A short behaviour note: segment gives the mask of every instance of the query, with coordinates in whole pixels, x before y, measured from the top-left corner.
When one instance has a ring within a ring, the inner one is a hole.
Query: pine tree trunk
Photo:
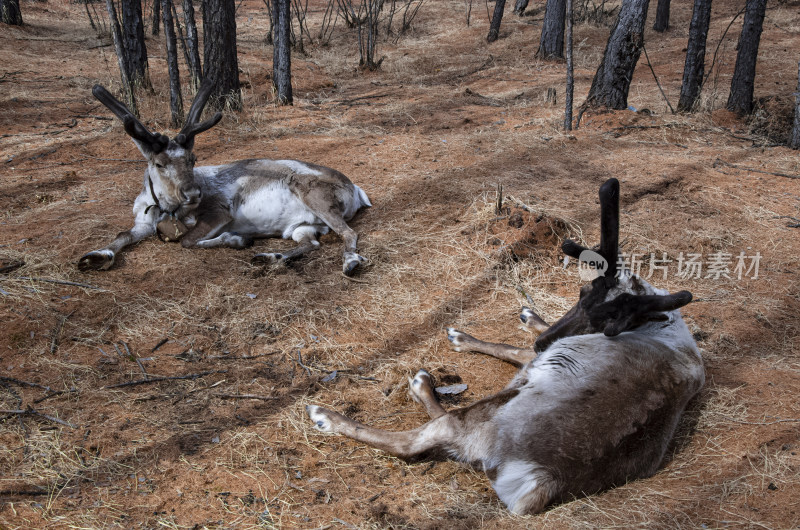
[[[795,94],[795,107],[793,127],[790,137],[789,146],[794,149],[800,149],[800,61],[798,64],[798,83],[797,90]]]
[[[506,0],[496,0],[494,12],[490,25],[490,29],[487,38],[487,42],[491,43],[497,40],[500,28]]]
[[[144,27],[140,0],[120,0],[120,6],[122,14],[121,25],[122,44],[126,51],[128,74],[133,85],[137,87],[150,87],[150,83],[148,71],[148,59],[144,35]]]
[[[582,107],[604,107],[614,109],[627,109],[627,99],[631,81],[643,44],[643,37],[649,0],[623,0],[619,15],[608,41],[602,61],[595,75],[588,96]]]
[[[176,36],[172,11],[173,9],[172,0],[161,0],[162,4],[162,13],[165,35],[166,54],[170,85],[170,98],[171,120],[173,127],[181,127],[184,118],[178,61]]]
[[[564,58],[564,52],[563,48],[566,4],[566,0],[547,0],[539,47],[537,54],[538,56],[546,59],[551,58]]]
[[[678,111],[691,112],[700,94],[704,73],[704,60],[710,19],[712,0],[695,0],[692,18],[690,23],[689,36],[682,83],[678,106]]]
[[[663,32],[667,30],[669,26],[670,6],[670,0],[658,0],[654,25],[653,24],[653,29],[658,32]]]
[[[133,115],[138,117],[138,109],[135,98],[134,89],[134,83],[128,67],[129,62],[127,56],[127,51],[124,45],[124,41],[115,5],[113,0],[106,0],[106,5],[109,17],[109,22],[118,62],[120,72],[122,88],[124,95],[125,103]]]
[[[529,3],[529,0],[516,0],[516,1],[513,12],[518,15],[522,16]]]
[[[151,34],[154,36],[158,36],[160,31],[161,19],[161,0],[153,0],[152,17],[152,27]],[[89,0],[85,0],[86,2],[91,1]]]
[[[573,0],[566,0],[565,12],[566,18],[566,60],[567,74],[565,94],[565,117],[564,126],[567,131],[572,130],[573,102],[574,86],[573,63]]]
[[[758,51],[765,13],[767,0],[747,0],[746,4],[742,30],[738,45],[737,59],[731,84],[731,89],[726,108],[741,115],[751,114],[753,107],[754,83]]]
[[[291,82],[291,75],[290,30],[290,5],[289,0],[272,0],[272,12],[275,20],[273,28],[273,87],[276,93],[276,102],[280,105],[291,105],[293,101]]]
[[[215,88],[209,103],[212,107],[220,109],[227,107],[239,111],[242,107],[241,93],[238,72],[238,65],[236,39],[235,0],[204,0],[203,5],[204,45],[204,78],[209,78],[213,81]]]
[[[202,78],[202,67],[199,52],[198,34],[192,0],[183,0],[184,21],[186,29],[186,46],[188,51],[189,61],[188,66],[192,84],[195,89],[199,88]]]
[[[19,0],[0,0],[0,19],[3,23],[11,25],[16,25],[20,26],[23,25],[23,21],[20,8]]]

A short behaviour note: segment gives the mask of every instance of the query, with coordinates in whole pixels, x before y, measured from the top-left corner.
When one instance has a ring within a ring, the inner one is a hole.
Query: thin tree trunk
[[[572,130],[573,102],[574,86],[573,63],[573,0],[566,0],[565,12],[566,18],[566,58],[567,76],[565,94],[565,100],[566,104],[564,126],[567,131]]]
[[[794,121],[789,144],[792,149],[800,149],[800,62],[798,62],[798,83],[797,90],[795,94],[795,104]]]
[[[566,4],[566,0],[547,0],[539,47],[537,55],[543,58],[564,58],[564,53],[563,48]]]
[[[691,112],[700,94],[704,75],[704,62],[711,10],[712,0],[695,0],[692,18],[690,23],[689,36],[682,83],[678,106],[678,111]]]
[[[643,38],[649,0],[623,0],[619,15],[608,41],[602,61],[594,77],[588,96],[582,107],[604,107],[614,109],[627,109],[627,99],[631,81],[643,44]]]
[[[165,35],[165,40],[167,61],[170,85],[170,98],[171,120],[173,127],[180,127],[184,119],[177,52],[177,45],[172,10],[172,0],[162,0],[162,13]]]
[[[124,47],[124,42],[116,9],[113,0],[106,0],[106,5],[109,17],[110,26],[117,56],[125,102],[132,114],[138,117],[138,109],[135,98],[134,89],[134,83],[130,76],[128,68],[127,50]]]
[[[494,12],[490,25],[490,29],[487,38],[487,42],[491,43],[497,40],[498,38],[506,0],[496,0]]]
[[[141,0],[120,0],[122,41],[126,54],[128,74],[131,82],[135,87],[150,87],[148,68],[148,58],[144,35],[144,29]]]
[[[192,0],[183,0],[184,21],[186,29],[186,46],[188,50],[189,60],[189,71],[192,84],[195,89],[199,88],[202,77],[202,67],[199,52],[198,34]]]
[[[23,21],[21,13],[19,0],[0,0],[0,19],[3,23],[11,25],[16,25],[20,26],[23,25]]]
[[[670,0],[658,0],[654,25],[653,24],[653,29],[658,32],[663,32],[667,30],[669,26],[670,8]]]
[[[220,109],[228,107],[234,110],[242,110],[242,101],[238,70],[238,64],[236,40],[235,0],[203,0],[204,46],[204,78],[210,78],[215,86],[215,90],[209,102],[212,107]]]
[[[750,114],[753,109],[753,103],[754,83],[758,51],[765,13],[767,0],[747,0],[746,4],[742,30],[738,45],[737,59],[731,84],[731,91],[726,105],[727,109],[742,115]]]
[[[291,58],[289,37],[290,15],[290,0],[272,0],[272,12],[274,17],[273,36],[273,85],[276,95],[276,101],[278,105],[292,105],[293,99],[291,81]]]
[[[152,10],[152,27],[151,34],[154,36],[158,36],[160,31],[161,19],[161,0],[154,0]],[[87,0],[85,1],[91,1]]]

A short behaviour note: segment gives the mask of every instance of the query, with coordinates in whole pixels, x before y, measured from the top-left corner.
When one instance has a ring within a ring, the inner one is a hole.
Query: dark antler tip
[[[611,198],[619,196],[620,184],[617,178],[611,178],[604,182],[601,186],[599,192],[600,197],[606,197]]]
[[[679,292],[674,295],[678,301],[683,305],[687,305],[692,301],[693,297],[692,293],[688,291],[684,290]]]
[[[92,90],[92,94],[97,98],[98,98],[102,95],[108,91],[101,85],[97,84],[93,86]]]

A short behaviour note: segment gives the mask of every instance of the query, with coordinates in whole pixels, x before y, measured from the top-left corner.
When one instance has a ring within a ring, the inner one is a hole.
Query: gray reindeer
[[[255,238],[280,237],[297,241],[297,247],[285,253],[262,253],[254,256],[254,261],[278,263],[293,259],[319,247],[318,236],[326,234],[331,229],[344,240],[343,273],[350,276],[366,260],[357,253],[357,234],[346,224],[358,210],[372,205],[365,192],[337,170],[295,160],[248,159],[223,165],[195,167],[194,137],[219,123],[222,116],[219,112],[206,121],[198,121],[212,89],[211,83],[205,83],[197,93],[181,131],[172,140],[162,134],[152,133],[119,101],[100,85],[93,87],[93,95],[123,122],[125,130],[148,161],[142,190],[134,202],[135,223],[131,229],[120,233],[107,247],[84,254],[77,265],[82,270],[106,270],[113,266],[118,253],[125,247],[157,233],[167,240],[180,240],[182,246],[190,248],[230,247],[240,249],[251,245]]]
[[[579,302],[551,327],[526,307],[521,316],[524,323],[541,333],[531,349],[484,342],[449,327],[447,336],[455,350],[486,353],[522,368],[501,392],[467,407],[447,412],[435,397],[430,374],[421,369],[409,383],[409,395],[426,409],[432,420],[418,428],[403,432],[390,432],[373,428],[318,406],[307,406],[307,413],[320,431],[339,433],[410,461],[428,457],[448,457],[478,465],[485,471],[501,501],[516,514],[537,513],[549,505],[596,492],[656,473],[688,401],[697,393],[705,381],[701,355],[678,309],[691,301],[691,293],[684,291],[673,294],[656,288],[626,270],[617,271],[619,212],[619,182],[612,178],[600,188],[601,216],[600,255],[609,263],[608,271],[581,289]],[[577,258],[587,249],[567,239],[562,247],[565,254]]]

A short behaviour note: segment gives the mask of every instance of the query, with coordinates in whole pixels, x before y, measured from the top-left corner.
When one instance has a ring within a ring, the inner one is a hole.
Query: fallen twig
[[[7,276],[5,279],[32,281],[42,282],[49,283],[79,287],[101,291],[106,291],[106,289],[91,285],[75,282],[51,279],[45,278],[29,277],[25,276],[13,277]]]
[[[66,315],[62,315],[52,333],[50,349],[50,354],[54,354],[58,347],[59,343],[59,339],[64,326],[68,318],[74,314],[76,310],[73,311]]]
[[[168,338],[166,337],[160,341],[151,349],[151,353],[153,353],[159,349],[162,346],[168,342]]]
[[[252,399],[266,401],[276,400],[280,398],[273,396],[262,396],[251,394],[237,394],[217,393],[213,393],[212,396],[228,399]]]
[[[77,426],[66,421],[60,419],[40,412],[28,406],[26,409],[0,409],[0,414],[15,415],[28,415],[40,417],[49,421],[56,423],[75,429]]]
[[[16,261],[2,267],[0,267],[0,274],[4,274],[10,272],[11,272],[23,266],[24,266],[25,262],[23,261]]]
[[[794,179],[800,179],[800,175],[792,175],[784,173],[776,172],[771,172],[747,167],[729,163],[717,158],[711,166],[715,168],[719,165],[721,165],[744,171],[746,171],[770,175]]]
[[[227,370],[215,370],[180,376],[167,376],[151,377],[147,379],[136,380],[112,385],[107,385],[101,388],[104,389],[109,389],[133,386],[164,381],[181,380],[191,380],[213,374],[223,373],[227,373]]]

